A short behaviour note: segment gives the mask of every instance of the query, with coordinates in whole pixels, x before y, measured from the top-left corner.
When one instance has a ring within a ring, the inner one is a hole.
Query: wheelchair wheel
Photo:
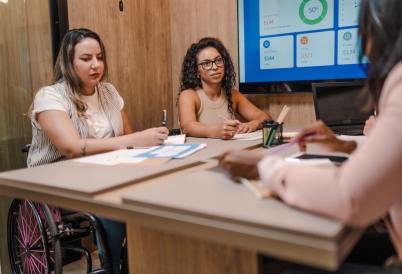
[[[57,235],[57,228],[50,213],[49,208],[45,205],[41,205],[40,209],[46,217],[44,221],[40,215],[38,209],[33,202],[26,200],[14,199],[11,205],[8,216],[8,228],[7,232],[8,242],[8,247],[11,265],[14,273],[52,273],[57,274],[62,273],[62,264],[60,244],[58,237],[51,237],[51,235]]]

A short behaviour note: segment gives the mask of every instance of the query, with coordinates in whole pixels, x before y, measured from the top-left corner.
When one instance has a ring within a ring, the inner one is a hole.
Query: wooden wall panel
[[[32,100],[34,92],[51,78],[52,66],[51,61],[49,15],[48,0],[25,1],[21,0],[13,0],[5,4],[0,2],[0,171],[8,170],[26,167],[26,156],[19,149],[31,141],[31,125],[29,119],[22,114],[27,112]],[[8,255],[6,232],[7,214],[12,197],[0,197],[0,247],[1,273],[11,273]]]
[[[196,0],[192,1],[184,0],[171,0],[171,4],[170,8],[171,12],[172,57],[173,93],[173,102],[175,118],[175,127],[178,127],[178,111],[176,105],[176,101],[180,87],[180,75],[183,60],[187,50],[193,43],[197,42],[204,37],[215,37],[221,39],[223,43],[228,50],[232,58],[236,71],[238,62],[237,21],[237,1],[231,0],[218,1],[208,0]]]
[[[32,100],[34,92],[44,83],[44,79],[51,75],[52,68],[51,61],[51,52],[46,59],[46,51],[50,46],[50,34],[48,0],[31,1],[17,0],[10,1],[6,4],[0,3],[0,72],[0,124],[1,128],[0,135],[0,171],[26,167],[26,156],[20,152],[20,148],[31,141],[31,127],[29,119],[22,114],[27,112]],[[39,32],[37,26],[41,26]],[[36,60],[32,64],[31,60]]]
[[[77,28],[88,28],[98,33],[104,42],[108,56],[109,74],[108,81],[115,86],[125,101],[125,108],[133,128],[136,131],[161,125],[162,109],[168,110],[168,126],[173,127],[172,113],[171,70],[170,13],[169,15],[170,2],[166,0],[160,0],[150,1],[146,0],[130,1],[124,1],[124,11],[120,12],[118,6],[119,1],[99,0],[68,0],[69,24],[70,29]]]
[[[292,108],[284,121],[285,123],[302,124],[307,124],[311,123],[315,121],[315,116],[313,100],[312,94],[308,93],[304,93],[300,94],[285,95],[273,94],[261,94],[247,95],[247,97],[253,104],[267,112],[275,119],[277,119],[284,106],[286,105]]]
[[[50,84],[52,79],[53,71],[52,42],[51,33],[50,19],[49,0],[38,0],[36,1],[26,1],[27,22],[29,54],[29,60],[31,84],[31,91],[36,92],[41,87]]]
[[[192,1],[184,0],[170,0],[171,6],[172,48],[172,59],[173,89],[175,121],[175,125],[177,128],[177,108],[175,104],[180,85],[179,81],[182,61],[189,46],[203,37],[208,36],[220,38],[230,53],[236,70],[238,67],[238,44],[237,21],[237,0],[231,0],[216,1],[212,0],[196,0]],[[293,108],[284,122],[289,123],[309,123],[315,120],[314,109],[311,93],[299,95],[246,95],[247,98],[260,108],[269,113],[274,117],[278,116],[284,104],[289,105]]]

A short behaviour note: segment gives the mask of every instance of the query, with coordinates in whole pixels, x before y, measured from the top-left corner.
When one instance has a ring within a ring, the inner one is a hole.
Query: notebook
[[[328,127],[332,129],[335,134],[350,135],[362,135],[364,127],[365,121],[374,113],[374,109],[367,110],[363,110],[365,101],[362,92],[364,86],[364,82],[326,82],[324,83],[313,83],[312,86],[315,111],[317,120],[322,120]]]

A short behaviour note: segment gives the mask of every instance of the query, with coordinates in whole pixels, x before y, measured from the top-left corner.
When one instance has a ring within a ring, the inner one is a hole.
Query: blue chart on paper
[[[196,151],[202,147],[204,145],[200,144],[174,144],[170,145],[162,145],[144,153],[137,155],[136,155],[132,157],[153,158],[182,158]]]

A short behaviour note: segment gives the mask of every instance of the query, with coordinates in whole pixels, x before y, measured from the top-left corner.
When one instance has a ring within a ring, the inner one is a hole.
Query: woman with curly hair
[[[177,103],[178,104],[180,125],[183,132],[188,135],[198,137],[206,137],[226,139],[231,139],[237,133],[250,133],[262,127],[262,121],[272,119],[269,115],[256,107],[250,102],[239,92],[233,89],[236,82],[236,76],[230,55],[220,40],[216,38],[207,38],[202,39],[197,43],[192,44],[188,50],[184,59],[182,67],[181,80],[181,86]],[[242,123],[235,118],[235,112],[249,122]]]

